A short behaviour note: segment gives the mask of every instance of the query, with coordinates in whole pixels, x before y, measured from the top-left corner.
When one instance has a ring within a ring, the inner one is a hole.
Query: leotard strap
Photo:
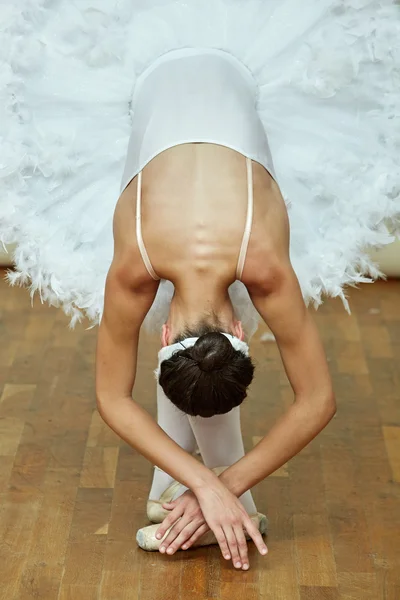
[[[252,165],[251,159],[247,158],[246,157],[248,198],[247,209],[247,214],[244,232],[242,240],[236,272],[236,278],[240,281],[242,276],[252,227],[253,215],[253,206],[254,202],[253,195],[253,188]]]
[[[141,197],[142,171],[138,172],[137,185],[137,192],[136,215],[136,234],[139,250],[146,268],[150,275],[154,280],[160,280],[160,277],[158,277],[153,268],[147,252],[145,247],[142,235],[141,218]]]

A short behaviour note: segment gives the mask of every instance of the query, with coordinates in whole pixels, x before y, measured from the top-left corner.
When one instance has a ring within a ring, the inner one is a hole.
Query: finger
[[[181,548],[184,543],[188,540],[199,527],[203,522],[203,520],[193,521],[187,523],[185,527],[182,528],[180,532],[169,546],[166,553],[171,555]]]
[[[238,547],[237,539],[231,524],[223,527],[225,536],[228,543],[229,549],[231,556],[233,565],[237,568],[241,568],[242,564],[239,552]]]
[[[231,558],[231,552],[228,545],[227,539],[225,535],[224,530],[220,527],[222,526],[218,526],[214,528],[211,528],[215,536],[221,550],[223,556],[228,560]]]
[[[182,500],[182,496],[178,498],[177,499],[165,502],[162,503],[163,506],[169,506],[176,507]]]
[[[265,555],[268,553],[268,549],[263,539],[261,534],[256,526],[250,518],[244,524],[246,530],[252,539],[261,555]]]
[[[174,502],[166,502],[162,504],[162,507],[166,509],[171,510],[176,507],[176,503]]]
[[[183,508],[177,506],[163,521],[156,531],[156,539],[162,539],[166,532],[183,514]]]
[[[168,534],[161,544],[159,550],[162,553],[167,552],[170,546],[181,532],[190,522],[188,518],[182,517],[173,525]]]
[[[182,550],[186,550],[194,545],[197,540],[210,530],[209,526],[205,522],[203,525],[199,527],[189,539],[182,545]],[[229,553],[226,558],[230,559],[230,557]]]
[[[242,569],[246,570],[249,568],[248,551],[247,543],[245,537],[243,529],[241,525],[237,525],[234,529],[235,535],[237,542],[238,549],[242,566]]]

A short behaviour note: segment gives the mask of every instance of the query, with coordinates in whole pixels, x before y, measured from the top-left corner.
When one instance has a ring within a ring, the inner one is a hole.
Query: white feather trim
[[[291,230],[291,257],[306,301],[318,306],[326,295],[341,297],[347,308],[344,286],[371,280],[381,275],[365,249],[388,244],[399,229],[400,199],[400,25],[398,3],[390,0],[309,0],[300,4],[295,0],[193,0],[189,3],[169,0],[81,0],[78,4],[62,0],[22,0],[0,6],[0,48],[0,242],[17,244],[13,257],[17,270],[8,274],[9,283],[27,285],[32,295],[37,291],[43,301],[62,308],[71,319],[71,327],[85,315],[96,324],[102,315],[105,278],[112,258],[112,217],[117,198],[130,129],[130,101],[136,78],[156,57],[173,48],[198,45],[221,48],[234,54],[251,70],[259,85],[258,109],[268,134],[278,180],[288,205]],[[243,285],[237,282],[229,289],[238,317],[242,319],[249,336],[257,328],[257,314]],[[154,305],[145,322],[156,328],[164,321],[173,288],[169,282],[162,282]]]

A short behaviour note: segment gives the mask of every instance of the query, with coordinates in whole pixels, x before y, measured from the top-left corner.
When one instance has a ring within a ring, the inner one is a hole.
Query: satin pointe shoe
[[[149,499],[147,502],[147,516],[150,521],[154,523],[161,523],[170,512],[162,507],[162,504],[166,502],[171,502],[174,496],[178,489],[181,485],[178,481],[174,481],[174,482],[168,486],[162,494],[159,500],[153,500]],[[218,476],[229,467],[224,466],[222,467],[216,467],[211,470]]]
[[[158,540],[155,535],[159,526],[157,523],[149,526],[139,529],[136,536],[136,540],[139,547],[147,551],[157,551],[165,538],[166,538],[171,528],[169,528],[164,536],[161,540]],[[190,547],[192,548],[210,545],[218,544],[218,543],[212,531],[208,531]],[[249,515],[254,524],[257,526],[261,534],[266,533],[268,524],[266,516],[260,513],[253,515]],[[245,532],[246,539],[249,540],[251,539],[247,532]]]

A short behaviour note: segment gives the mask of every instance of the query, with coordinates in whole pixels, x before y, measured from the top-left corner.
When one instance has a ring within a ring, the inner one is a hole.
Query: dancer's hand
[[[172,554],[180,548],[187,549],[198,539],[210,529],[205,520],[198,501],[192,491],[188,490],[174,501],[165,503],[162,506],[170,512],[158,529],[156,533],[157,538],[162,538],[167,530],[174,524],[174,525],[160,547],[160,552],[165,553]]]
[[[247,531],[261,554],[267,554],[267,549],[261,535],[240,502],[223,484],[214,487],[201,490],[197,492],[197,497],[190,491],[185,492],[181,497],[171,503],[163,504],[164,508],[171,509],[171,512],[158,529],[157,534],[163,536],[169,527],[173,526],[162,545],[168,553],[172,554],[181,547],[186,549],[211,528],[219,544],[222,554],[227,560],[231,559],[236,568],[248,569],[249,566],[246,541],[243,528]]]

